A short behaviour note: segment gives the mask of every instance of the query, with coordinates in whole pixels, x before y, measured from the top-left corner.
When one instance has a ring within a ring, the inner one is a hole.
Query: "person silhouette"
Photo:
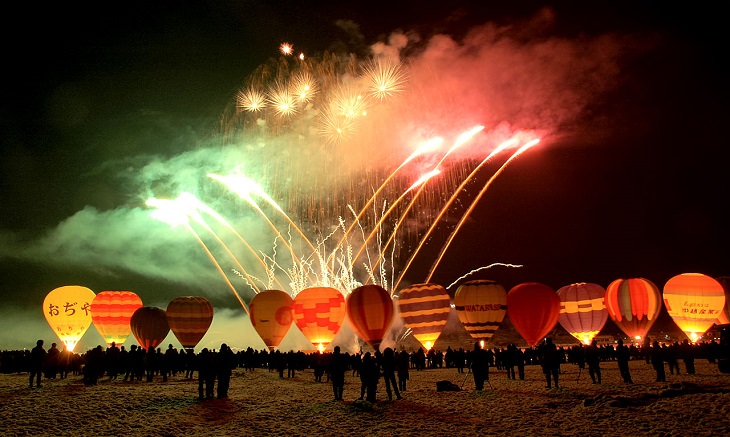
[[[34,380],[37,388],[41,387],[41,377],[47,356],[47,352],[43,346],[45,341],[38,339],[35,346],[30,353],[30,367],[29,384],[30,388],[33,388]]]

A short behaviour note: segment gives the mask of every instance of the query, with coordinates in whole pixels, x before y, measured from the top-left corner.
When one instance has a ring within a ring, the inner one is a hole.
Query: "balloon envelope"
[[[43,313],[48,323],[68,351],[73,351],[76,345],[92,323],[91,310],[91,304],[95,297],[95,293],[87,287],[73,285],[59,287],[49,292],[46,296],[43,303]]]
[[[447,322],[451,308],[451,301],[447,291],[443,286],[431,283],[412,284],[400,291],[398,299],[398,308],[405,325],[411,330],[413,335],[427,350],[431,349],[442,332]]]
[[[268,348],[272,350],[279,346],[281,342],[290,329],[293,319],[293,301],[289,294],[280,290],[264,290],[254,296],[249,306],[250,319],[253,326]]]
[[[339,331],[344,321],[346,315],[345,298],[339,290],[329,287],[312,287],[303,290],[297,294],[293,300],[293,308],[294,320],[297,326],[309,341],[320,350],[326,349]]]
[[[348,296],[346,300],[347,313],[349,321],[351,325],[359,336],[374,349],[378,350],[392,322],[394,311],[393,302],[391,296],[385,289],[377,285],[369,284],[355,288]]]
[[[726,276],[722,276],[715,279],[722,285],[725,295],[725,304],[722,310],[715,323],[719,325],[730,324],[730,277]]]
[[[711,327],[722,312],[725,305],[725,292],[721,283],[709,276],[697,273],[685,273],[670,278],[665,285],[663,291],[664,304],[667,311],[679,328],[694,342]]]
[[[507,312],[507,293],[502,285],[490,280],[473,280],[461,284],[455,292],[454,301],[455,310],[461,323],[473,339],[489,341],[500,326]]]
[[[168,334],[170,330],[165,310],[155,307],[141,307],[134,312],[130,320],[130,323],[133,335],[141,347],[147,351],[151,348],[156,348],[165,338]]]
[[[96,295],[91,304],[91,316],[94,325],[104,339],[109,347],[114,343],[118,346],[122,345],[131,334],[130,319],[135,310],[143,306],[142,300],[136,293],[129,291],[102,291]]]
[[[633,339],[643,339],[655,322],[660,313],[662,304],[661,295],[657,287],[650,280],[642,278],[616,279],[606,288],[604,301],[610,318],[626,335]]]
[[[560,308],[559,323],[567,332],[584,344],[589,345],[593,339],[603,328],[608,319],[608,313],[604,304],[605,290],[602,286],[592,283],[576,283],[560,288],[557,292],[560,302]]]
[[[547,285],[535,282],[529,282],[520,284],[512,288],[507,295],[507,310],[510,320],[515,328],[530,346],[534,346],[552,330],[558,322],[560,311],[560,299],[555,291]]]
[[[207,332],[212,322],[214,314],[214,310],[212,305],[206,298],[199,296],[179,296],[170,301],[166,310],[166,315],[169,326],[175,336],[184,348],[191,349],[197,345]]]

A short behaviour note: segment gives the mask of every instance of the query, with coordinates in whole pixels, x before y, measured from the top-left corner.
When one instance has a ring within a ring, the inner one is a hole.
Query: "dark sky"
[[[60,285],[79,284],[96,290],[136,289],[146,303],[163,306],[172,295],[209,293],[207,287],[173,271],[164,249],[173,240],[156,226],[137,234],[130,209],[145,209],[138,176],[149,162],[176,163],[179,155],[195,161],[194,152],[219,147],[221,117],[253,69],[278,55],[278,44],[287,41],[315,56],[327,50],[367,57],[372,44],[385,41],[393,31],[409,35],[411,43],[400,55],[424,63],[435,48],[430,37],[440,34],[477,52],[481,44],[493,61],[484,63],[484,82],[499,79],[505,85],[464,87],[452,99],[464,112],[473,107],[459,102],[484,93],[497,112],[516,129],[534,129],[546,133],[542,143],[512,163],[492,186],[448,251],[432,280],[445,286],[469,271],[494,262],[521,264],[522,268],[495,268],[472,276],[499,280],[507,289],[523,281],[538,281],[556,288],[576,282],[609,283],[616,278],[647,277],[660,287],[672,276],[690,271],[718,277],[730,274],[726,206],[728,92],[722,14],[711,5],[639,5],[634,2],[520,2],[519,6],[477,2],[335,2],[268,1],[159,2],[22,5],[2,16],[4,69],[0,111],[2,158],[0,165],[0,292],[6,319],[13,327],[0,336],[0,348],[33,345],[19,326],[35,326],[29,331],[49,335],[39,308],[47,292]],[[216,272],[195,241],[187,240],[186,260],[215,278]],[[437,247],[428,248],[406,277],[408,282],[423,282]],[[224,285],[209,285],[215,305],[236,307]],[[471,81],[481,73],[471,68],[449,77]],[[449,117],[439,116],[443,126],[453,122]],[[101,241],[114,234],[116,244]],[[551,75],[542,65],[561,71]]]

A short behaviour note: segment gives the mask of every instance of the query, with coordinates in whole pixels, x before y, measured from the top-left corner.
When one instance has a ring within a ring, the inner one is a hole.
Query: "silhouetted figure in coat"
[[[41,379],[45,362],[47,355],[47,351],[43,348],[44,342],[43,340],[37,340],[36,345],[30,352],[30,369],[29,385],[32,389],[35,380],[35,387],[41,387]]]
[[[658,341],[654,341],[650,353],[650,357],[651,363],[656,373],[656,382],[666,382],[666,375],[664,363],[665,359],[665,354],[663,348],[659,345]]]
[[[343,400],[344,383],[345,373],[347,370],[348,365],[346,356],[340,353],[340,346],[335,346],[331,359],[329,372],[334,394],[334,400]]]
[[[216,359],[216,376],[218,380],[217,393],[218,399],[227,398],[230,385],[230,380],[232,375],[232,371],[236,365],[236,358],[231,348],[226,345],[228,344],[222,343]]]
[[[213,352],[210,352],[207,348],[203,348],[197,357],[198,379],[198,393],[201,400],[205,398],[210,399],[214,397],[215,371],[215,358]]]
[[[392,400],[393,391],[395,393],[396,399],[401,399],[401,397],[395,375],[396,369],[396,357],[392,348],[388,347],[383,352],[381,363],[382,373],[385,383],[386,392],[389,400]]]
[[[623,340],[619,339],[617,343],[616,353],[616,357],[620,374],[624,382],[629,384],[633,383],[630,373],[629,369],[630,351],[628,346],[624,345]]]
[[[551,377],[555,388],[559,388],[560,359],[557,348],[551,338],[546,338],[544,343],[540,348],[540,361],[543,372],[546,378],[547,388],[551,388]]]
[[[593,340],[591,344],[585,347],[584,355],[586,363],[588,366],[588,372],[593,384],[601,384],[601,372],[600,363],[601,359],[600,354],[600,349],[598,348],[597,341]]]
[[[476,390],[481,391],[484,387],[484,382],[489,379],[489,370],[490,358],[486,350],[483,350],[479,342],[475,342],[474,348],[471,355],[471,369],[475,384]]]
[[[406,391],[407,383],[409,379],[410,355],[403,349],[397,356],[397,361],[396,368],[398,377],[399,389],[402,392]]]

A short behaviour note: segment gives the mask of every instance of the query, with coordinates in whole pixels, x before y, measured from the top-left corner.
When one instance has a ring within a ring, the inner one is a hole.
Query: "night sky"
[[[467,120],[477,109],[488,115],[486,122],[506,121],[517,129],[542,131],[542,142],[509,165],[485,195],[446,254],[431,281],[447,285],[471,270],[496,262],[519,264],[520,268],[497,267],[472,274],[471,279],[495,279],[508,289],[522,282],[540,281],[556,289],[575,282],[593,282],[606,286],[617,278],[645,277],[661,288],[674,275],[695,271],[715,277],[730,275],[729,236],[726,211],[728,90],[722,15],[715,5],[640,5],[635,2],[521,2],[515,6],[478,2],[335,2],[261,1],[159,2],[20,5],[2,18],[4,69],[1,106],[0,215],[0,325],[0,348],[23,348],[53,336],[40,311],[44,296],[55,287],[77,283],[95,290],[134,290],[147,305],[164,307],[174,295],[206,295],[237,330],[242,328],[241,309],[199,246],[151,219],[145,225],[144,202],[158,182],[146,179],[151,161],[170,166],[185,159],[204,167],[203,150],[221,150],[221,117],[256,66],[278,56],[279,43],[289,42],[312,57],[327,51],[369,57],[374,43],[385,43],[393,33],[409,36],[409,45],[400,52],[403,60],[425,63],[438,47],[445,62],[431,61],[448,80],[421,89],[424,106],[414,109],[408,122],[438,133],[455,127],[456,114]],[[436,243],[408,273],[407,282],[422,282],[439,248]],[[213,343],[223,339],[238,347],[250,344],[221,323]],[[449,52],[468,46],[461,54],[476,59],[485,47],[483,64],[464,64]],[[434,35],[446,36],[454,46],[434,44]],[[96,345],[101,338],[90,332],[84,346]],[[484,72],[473,68],[457,71],[460,65],[484,65]]]

